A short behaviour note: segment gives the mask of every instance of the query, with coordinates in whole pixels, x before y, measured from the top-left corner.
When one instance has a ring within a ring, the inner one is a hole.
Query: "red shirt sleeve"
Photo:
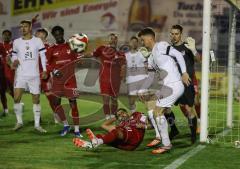
[[[93,56],[96,57],[101,57],[102,55],[102,51],[104,47],[105,46],[101,46],[99,47],[93,51]]]
[[[120,63],[121,67],[122,65],[126,65],[126,57],[124,53],[122,52],[118,52],[118,55],[120,59]]]
[[[47,66],[47,72],[49,73],[53,71],[54,67],[53,68],[54,61],[52,53],[53,52],[53,48],[51,47],[50,46],[46,52]]]

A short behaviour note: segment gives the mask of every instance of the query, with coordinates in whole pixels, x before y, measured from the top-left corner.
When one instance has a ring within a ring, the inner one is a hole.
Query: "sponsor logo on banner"
[[[66,0],[11,0],[11,15],[16,15],[23,14],[27,13],[53,9],[64,8],[71,6],[83,4],[95,2],[98,2],[98,0],[70,0],[72,1]]]

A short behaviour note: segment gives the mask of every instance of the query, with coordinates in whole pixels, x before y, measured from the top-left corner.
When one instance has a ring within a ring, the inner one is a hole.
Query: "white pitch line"
[[[203,145],[198,145],[198,146],[191,150],[187,153],[183,155],[179,158],[174,161],[169,165],[164,168],[165,169],[176,169],[189,159],[191,157],[192,157],[207,146]]]
[[[190,158],[192,157],[199,152],[205,148],[206,148],[206,145],[198,145],[198,146],[191,150],[185,154],[181,156],[170,164],[163,169],[176,169],[182,165],[184,163]],[[217,136],[224,136],[228,134],[231,130],[230,129],[226,129],[221,132],[222,133],[217,134]],[[218,139],[217,138],[217,137],[212,140],[214,143],[214,140]]]

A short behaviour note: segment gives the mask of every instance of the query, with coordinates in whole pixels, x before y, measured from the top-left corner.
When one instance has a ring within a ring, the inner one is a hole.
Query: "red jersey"
[[[137,128],[137,124],[139,124],[140,123],[145,125],[145,122],[147,117],[143,114],[139,112],[134,112],[131,116],[129,120],[121,122],[116,128],[122,131],[124,139],[120,142],[118,142],[117,147],[121,149],[129,150],[133,150],[137,148],[141,143],[144,137],[145,131],[145,129],[139,128]]]
[[[76,87],[77,89],[75,74],[75,62],[76,62],[78,58],[78,54],[72,51],[67,43],[62,43],[64,44],[55,44],[48,48],[46,54],[48,61],[47,68],[48,72],[52,72],[54,70],[58,70],[62,73],[62,77],[53,77],[52,80],[52,89],[51,91],[56,95],[61,97],[64,96],[69,98],[73,98],[79,95],[75,92]]]
[[[68,44],[67,43],[64,43],[60,44],[55,44],[48,48],[46,54],[48,61],[47,69],[51,72],[55,69],[61,70],[61,68],[62,68],[73,62],[78,59],[78,54],[73,52],[70,48]]]
[[[102,64],[100,70],[99,74],[100,76],[100,80],[108,80],[113,78],[121,79],[120,76],[121,66],[127,63],[126,62],[126,61],[124,53],[119,51],[112,47],[108,46],[100,46],[93,52],[93,56],[98,57],[99,57]]]
[[[4,67],[4,73],[7,79],[9,79],[11,81],[15,80],[14,79],[14,77],[15,71],[11,69],[11,68],[8,64],[7,62],[8,58],[9,57],[10,57],[12,52],[13,44],[12,42],[8,43],[3,42],[2,44],[1,42],[1,46],[3,46],[3,50],[5,50],[0,53],[3,53],[2,58],[2,63]]]

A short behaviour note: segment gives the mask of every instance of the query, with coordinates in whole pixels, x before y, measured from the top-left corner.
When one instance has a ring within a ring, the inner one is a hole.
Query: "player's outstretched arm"
[[[191,37],[187,37],[185,41],[186,42],[185,45],[190,51],[191,49],[191,51],[194,56],[195,61],[199,62],[200,64],[201,60],[201,56],[196,49],[195,39],[194,39]]]
[[[115,129],[116,129],[116,125],[112,124],[115,122],[116,122],[116,118],[113,118],[109,119],[105,121],[104,122],[101,126],[103,129],[109,132]]]

